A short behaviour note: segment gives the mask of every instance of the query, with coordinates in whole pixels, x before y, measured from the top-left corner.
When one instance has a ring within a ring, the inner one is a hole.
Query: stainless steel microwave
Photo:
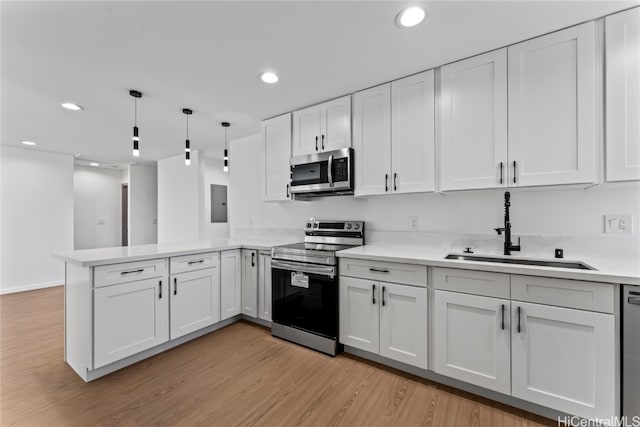
[[[353,167],[353,148],[345,148],[326,152],[294,157],[290,158],[290,168],[291,172],[290,185],[291,192],[295,199],[305,199],[316,197],[339,195],[353,195],[354,184]]]

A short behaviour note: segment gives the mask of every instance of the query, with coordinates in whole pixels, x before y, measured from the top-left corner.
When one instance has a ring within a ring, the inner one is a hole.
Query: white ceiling
[[[93,1],[62,2],[1,1],[1,144],[18,145],[25,139],[39,142],[35,149],[72,154],[82,153],[83,158],[116,163],[157,160],[182,153],[185,136],[185,118],[180,109],[187,107],[195,110],[190,119],[191,148],[205,150],[208,156],[220,157],[225,137],[219,121],[230,121],[229,140],[258,132],[260,120],[341,95],[637,5],[639,1],[198,1],[151,1],[131,2]],[[396,14],[407,5],[421,3],[430,11],[428,19],[417,27],[402,30],[395,25]],[[127,90],[138,89],[144,94],[138,105],[138,121],[141,139],[141,159],[131,157],[131,135],[133,123],[133,101]],[[258,81],[257,74],[270,68],[280,75],[279,83],[269,86]],[[83,112],[69,112],[58,105],[69,100],[84,106]]]

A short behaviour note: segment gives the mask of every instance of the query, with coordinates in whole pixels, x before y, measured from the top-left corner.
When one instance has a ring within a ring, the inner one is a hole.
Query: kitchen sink
[[[584,263],[577,261],[560,261],[542,260],[513,258],[507,258],[486,256],[474,255],[450,254],[444,258],[448,260],[455,260],[481,262],[486,262],[508,264],[515,264],[556,268],[563,268],[585,270],[596,270],[596,269]]]

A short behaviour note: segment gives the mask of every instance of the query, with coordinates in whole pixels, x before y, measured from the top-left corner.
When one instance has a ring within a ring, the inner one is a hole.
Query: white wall
[[[0,229],[1,251],[0,293],[4,293],[41,287],[64,284],[64,263],[51,257],[51,253],[73,250],[73,159],[71,155],[62,155],[27,149],[2,146],[0,153],[0,185],[1,191],[0,204],[1,220]]]
[[[76,250],[121,246],[122,226],[121,203],[122,179],[122,171],[118,169],[109,169],[76,165],[73,174],[74,208],[74,246]]]
[[[229,237],[230,232],[229,223],[211,223],[211,192],[210,188],[211,184],[224,185],[228,187],[229,183],[229,174],[223,171],[223,161],[209,158],[205,158],[204,161],[205,170],[204,181],[204,226],[202,232],[202,238],[206,240],[208,239],[225,238]],[[229,187],[228,189],[228,198],[229,196]]]
[[[412,239],[415,232],[409,232],[409,216],[418,216],[419,232],[426,233],[483,234],[498,241],[493,228],[503,226],[503,189],[449,192],[445,195],[435,194],[392,195],[363,199],[348,196],[323,198],[308,202],[299,201],[275,203],[260,202],[259,185],[260,179],[260,136],[256,135],[233,141],[230,145],[234,167],[230,169],[230,216],[232,237],[238,229],[285,228],[301,229],[306,219],[312,216],[321,219],[364,219],[368,231],[397,232]],[[585,237],[593,246],[590,250],[597,251],[605,247],[616,249],[623,256],[637,256],[639,252],[640,182],[601,184],[590,189],[576,188],[563,188],[511,189],[513,235],[577,237]],[[614,214],[629,213],[634,214],[633,235],[604,234],[604,214]]]
[[[158,161],[158,178],[157,182],[158,188],[158,243],[197,241],[201,239],[200,231],[204,222],[203,192],[204,182],[204,171],[203,160],[197,150],[192,150],[191,155],[191,166],[184,165],[184,154]]]
[[[158,234],[157,220],[158,214],[158,206],[157,202],[158,190],[157,180],[158,174],[156,165],[129,165],[128,170],[129,193],[128,200],[129,245],[135,245],[156,243]]]

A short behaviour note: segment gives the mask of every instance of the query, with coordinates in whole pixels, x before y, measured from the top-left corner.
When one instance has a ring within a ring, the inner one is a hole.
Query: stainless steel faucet
[[[511,255],[512,251],[521,251],[520,241],[520,237],[518,237],[518,244],[513,246],[511,239],[511,225],[509,213],[509,209],[511,205],[510,198],[510,192],[506,191],[504,197],[504,206],[505,210],[504,221],[504,227],[500,228],[493,229],[501,236],[503,231],[505,236],[504,247],[504,255]]]

